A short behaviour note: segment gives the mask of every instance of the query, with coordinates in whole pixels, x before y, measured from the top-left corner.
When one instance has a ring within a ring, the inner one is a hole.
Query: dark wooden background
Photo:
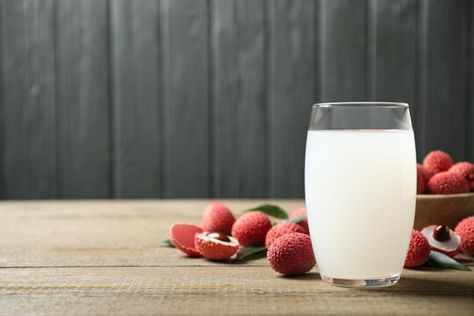
[[[474,4],[467,0],[199,0],[2,0],[0,4],[0,197],[8,199],[38,198],[302,197],[305,136],[311,104],[318,101],[369,100],[404,101],[411,104],[419,156],[439,147],[451,153],[457,160],[474,159]]]

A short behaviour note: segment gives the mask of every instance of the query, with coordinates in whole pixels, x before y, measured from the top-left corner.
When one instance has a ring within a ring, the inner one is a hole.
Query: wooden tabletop
[[[293,278],[280,277],[271,270],[265,259],[239,264],[216,263],[197,258],[187,258],[175,249],[161,247],[171,223],[178,222],[198,223],[203,209],[209,201],[197,200],[168,200],[164,201],[92,201],[0,202],[0,315],[40,314],[55,315],[82,315],[109,314],[118,315],[179,314],[214,315],[257,314],[333,314],[474,315],[474,273],[454,270],[427,271],[405,270],[399,283],[393,287],[376,290],[357,290],[328,286],[321,281],[316,269],[304,276]],[[271,202],[289,208],[301,205],[303,201],[233,201],[226,202],[233,210],[237,211],[266,202]]]

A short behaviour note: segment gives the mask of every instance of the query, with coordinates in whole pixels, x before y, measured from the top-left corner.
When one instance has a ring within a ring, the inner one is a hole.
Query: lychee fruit
[[[420,232],[413,229],[408,251],[405,260],[404,267],[409,268],[413,268],[418,267],[426,263],[428,260],[431,249],[430,245],[428,241],[424,235]]]
[[[247,213],[237,219],[232,227],[232,236],[236,238],[241,246],[259,246],[264,245],[267,232],[271,229],[272,225],[270,220],[268,216],[264,213],[260,211],[254,211]]]
[[[267,254],[268,262],[275,271],[284,275],[296,275],[303,274],[309,271],[314,267],[316,262],[313,252],[309,235],[301,233],[290,233],[282,236],[274,241],[270,247]]]
[[[421,232],[427,239],[431,247],[431,249],[436,251],[441,252],[453,258],[459,251],[461,240],[459,236],[455,232],[445,225],[432,225],[426,227],[421,230]]]
[[[453,160],[449,154],[440,150],[435,150],[437,151],[432,151],[426,155],[423,162],[423,166],[430,172],[435,174],[443,171],[447,171],[454,163]]]
[[[470,186],[470,191],[474,190],[474,164],[464,161],[465,162],[460,162],[455,164],[448,170],[449,172],[457,174],[467,180]]]
[[[430,193],[439,194],[448,194],[465,193],[469,192],[469,185],[467,181],[463,177],[458,174],[445,171],[435,174],[428,182],[428,189]]]
[[[307,234],[310,234],[309,229],[307,217],[307,209],[304,207],[299,207],[294,209],[289,213],[288,217],[291,218],[289,219],[299,216],[305,216],[305,219],[296,224],[300,225],[303,229],[304,229]]]
[[[423,194],[425,190],[426,182],[425,171],[423,166],[419,164],[417,164],[417,194]]]
[[[194,239],[195,234],[203,232],[202,228],[192,224],[176,223],[170,226],[169,232],[169,236],[172,243],[176,248],[187,254],[191,256],[198,256],[200,255],[199,251],[195,248]]]
[[[461,240],[460,251],[468,255],[474,256],[474,216],[471,216],[464,219],[456,225],[455,231],[459,236]]]
[[[233,256],[237,252],[239,248],[239,244],[236,239],[221,232],[207,232],[205,233],[199,233],[195,235],[195,247],[204,258],[211,260],[225,260]]]
[[[306,232],[303,227],[297,224],[290,222],[285,222],[277,225],[273,227],[268,231],[266,235],[265,245],[268,249],[274,241],[283,235],[294,232],[302,233],[306,233]]]
[[[224,233],[228,236],[231,232],[232,226],[235,222],[235,218],[230,209],[221,203],[215,202],[207,206],[202,216],[202,226],[203,230],[208,231],[219,231]]]

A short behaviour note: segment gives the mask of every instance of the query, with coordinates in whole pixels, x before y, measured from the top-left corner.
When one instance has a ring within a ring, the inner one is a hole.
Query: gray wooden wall
[[[305,136],[311,104],[316,101],[379,100],[404,101],[410,103],[416,133],[418,156],[436,147],[446,150],[459,160],[474,160],[474,3],[466,0],[117,0],[1,0],[0,6],[0,199],[40,198],[302,197]]]

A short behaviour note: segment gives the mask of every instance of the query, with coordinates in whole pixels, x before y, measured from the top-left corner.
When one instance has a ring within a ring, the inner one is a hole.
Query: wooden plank
[[[156,315],[157,311],[162,315],[283,315],[350,315],[471,315],[474,308],[474,273],[448,270],[434,272],[406,271],[399,284],[394,287],[369,291],[353,290],[326,285],[320,279],[316,271],[297,278],[283,278],[278,276],[268,267],[223,267],[220,263],[211,267],[89,268],[21,269],[0,269],[0,304],[5,315],[39,314],[70,315],[95,315],[102,314],[125,315]]]
[[[113,71],[112,76],[113,88],[113,117],[114,173],[114,196],[124,198],[159,197],[161,191],[160,166],[163,162],[160,149],[161,139],[161,105],[159,23],[159,3],[153,0],[137,1],[118,0],[110,2],[111,8],[111,34]]]
[[[268,106],[270,121],[270,130],[268,142],[270,142],[270,154],[267,158],[270,164],[269,183],[271,197],[304,197],[304,163],[305,141],[312,104],[319,98],[316,84],[319,68],[317,68],[318,52],[316,51],[318,18],[316,14],[317,5],[316,1],[301,1],[280,0],[269,2],[269,47]]]
[[[367,97],[367,85],[366,22],[367,0],[322,0],[320,13],[321,25],[321,56],[320,60],[321,74],[320,78],[321,94],[321,101],[364,101]]]
[[[213,194],[220,197],[261,197],[268,194],[265,163],[266,153],[265,139],[266,135],[264,82],[265,78],[264,34],[264,2],[260,0],[256,1],[213,1],[212,45],[213,63],[213,145],[214,164],[213,177]]]
[[[108,45],[108,35],[107,0],[96,1],[92,0],[84,1],[67,0],[57,2],[56,43],[57,56],[56,61],[57,71],[56,94],[58,126],[56,131],[58,139],[59,179],[59,190],[58,195],[63,198],[93,198],[110,196],[109,179],[109,126]]]
[[[426,154],[429,150],[441,149],[450,153],[456,161],[466,159],[466,140],[467,72],[468,16],[467,1],[429,1],[423,0],[420,4],[421,15],[420,20],[419,86],[419,96],[416,115],[418,140],[422,155]]]
[[[2,70],[2,91],[3,115],[0,119],[4,131],[3,148],[4,196],[11,199],[28,198],[53,198],[57,196],[56,122],[55,85],[53,0],[39,1],[19,1],[2,2],[1,18],[2,58],[1,64]]]

